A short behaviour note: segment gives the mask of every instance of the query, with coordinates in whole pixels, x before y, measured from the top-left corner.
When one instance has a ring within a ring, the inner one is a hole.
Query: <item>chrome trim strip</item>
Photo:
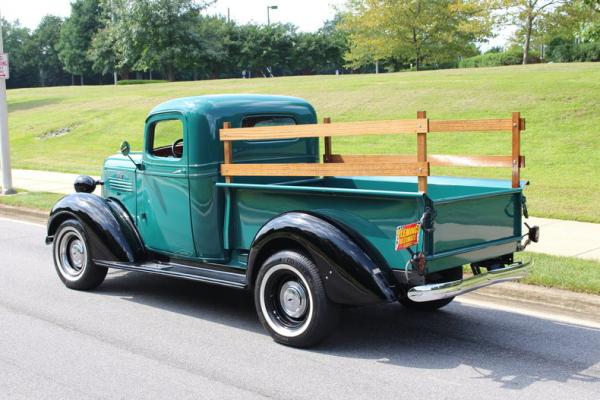
[[[224,188],[245,189],[252,190],[257,189],[263,191],[282,191],[314,193],[333,193],[342,195],[355,196],[381,197],[400,198],[406,199],[407,197],[411,198],[424,198],[426,194],[417,192],[401,192],[364,189],[352,189],[316,186],[297,186],[282,184],[265,184],[225,183],[219,182],[214,185],[217,187]]]
[[[442,258],[454,256],[472,252],[484,249],[491,247],[507,244],[514,242],[515,246],[515,251],[517,251],[516,248],[517,244],[522,240],[521,236],[510,236],[512,237],[498,239],[490,241],[475,244],[465,247],[455,249],[447,250],[443,252],[437,253],[426,257],[426,262],[438,260]]]
[[[408,298],[415,302],[425,302],[443,299],[460,295],[494,284],[516,280],[526,277],[530,272],[532,264],[531,260],[526,262],[517,262],[503,268],[490,271],[465,279],[442,283],[422,285],[411,288],[408,292]]]

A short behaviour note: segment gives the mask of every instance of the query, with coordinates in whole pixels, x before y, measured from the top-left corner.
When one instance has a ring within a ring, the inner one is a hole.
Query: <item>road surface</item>
[[[319,399],[557,399],[600,399],[600,330],[597,326],[526,315],[468,302],[455,302],[438,313],[424,314],[408,311],[395,304],[345,310],[341,325],[328,341],[316,349],[298,350],[275,344],[259,325],[249,293],[139,273],[110,272],[105,282],[94,292],[79,292],[65,289],[53,270],[50,248],[44,245],[44,226],[0,218],[0,399],[223,399],[234,398]]]

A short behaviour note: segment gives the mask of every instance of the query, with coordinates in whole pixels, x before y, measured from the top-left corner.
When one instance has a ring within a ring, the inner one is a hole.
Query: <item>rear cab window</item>
[[[251,116],[243,119],[242,122],[242,128],[258,127],[275,126],[296,125],[296,121],[292,117],[284,116]]]

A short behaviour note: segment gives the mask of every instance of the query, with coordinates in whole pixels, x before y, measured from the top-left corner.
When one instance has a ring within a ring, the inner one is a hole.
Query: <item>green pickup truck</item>
[[[53,244],[53,256],[57,274],[69,289],[92,290],[104,281],[108,268],[151,273],[253,291],[258,318],[276,342],[303,348],[320,342],[334,328],[339,310],[344,307],[398,301],[407,307],[429,312],[448,304],[455,296],[495,283],[522,278],[528,273],[528,263],[514,261],[512,255],[540,236],[537,226],[522,232],[522,215],[528,216],[519,172],[525,161],[520,152],[520,132],[526,127],[517,112],[511,120],[431,121],[421,111],[415,120],[348,123],[317,123],[316,111],[308,102],[295,97],[252,95],[211,95],[172,100],[155,107],[146,119],[142,152],[130,152],[128,142],[122,144],[120,154],[106,158],[100,182],[83,175],[75,181],[75,193],[58,200],[48,220],[46,244]],[[439,131],[472,131],[511,131],[514,151],[511,156],[470,157],[427,155],[427,134]],[[337,136],[416,133],[418,156],[340,156],[332,153],[332,138]],[[513,168],[513,181],[430,176],[430,165],[475,165]],[[463,278],[463,266],[470,264],[473,275]],[[102,184],[101,197],[92,193]]]

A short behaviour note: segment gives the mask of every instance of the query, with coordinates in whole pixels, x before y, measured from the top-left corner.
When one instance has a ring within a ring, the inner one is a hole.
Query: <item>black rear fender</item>
[[[256,235],[248,258],[248,281],[251,288],[263,261],[277,251],[294,249],[308,253],[319,269],[328,296],[333,302],[341,304],[360,305],[396,300],[394,289],[390,284],[388,266],[381,262],[374,262],[379,258],[356,243],[351,233],[322,217],[304,212],[289,212],[276,217],[265,224]]]
[[[131,262],[136,262],[145,259],[145,249],[142,241],[130,216],[121,204],[114,200],[102,198],[96,195],[85,193],[76,193],[64,197],[55,204],[50,214],[48,221],[46,243],[52,243],[56,232],[61,223],[70,219],[77,219],[84,227],[89,240],[90,250],[93,260]]]

